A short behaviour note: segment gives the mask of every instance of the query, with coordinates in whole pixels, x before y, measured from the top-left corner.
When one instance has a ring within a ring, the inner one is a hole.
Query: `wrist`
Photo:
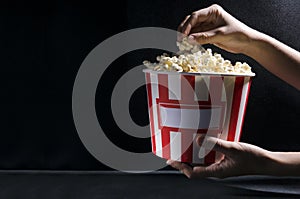
[[[286,176],[295,175],[299,176],[300,174],[300,153],[296,152],[269,152],[269,154],[268,156],[270,160],[268,164],[268,172],[267,174],[271,175],[282,176]]]
[[[290,175],[299,176],[300,174],[300,153],[298,152],[271,152],[271,164],[273,171],[272,175],[277,175],[281,176],[283,175],[292,176]]]
[[[255,59],[261,52],[262,51],[260,50],[265,48],[263,47],[265,44],[268,36],[251,28],[250,28],[245,31],[245,34],[247,38],[246,43],[246,47],[244,48],[242,53],[246,55]]]

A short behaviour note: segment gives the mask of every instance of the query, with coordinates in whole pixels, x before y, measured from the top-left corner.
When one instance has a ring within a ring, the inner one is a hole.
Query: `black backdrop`
[[[184,17],[191,12],[214,3],[218,3],[240,20],[252,27],[270,35],[298,50],[300,45],[299,37],[300,33],[299,23],[300,19],[300,2],[295,0],[270,0],[266,1],[246,0],[236,1],[232,0],[220,1],[189,0],[121,1],[109,1],[105,6],[101,0],[97,3],[85,1],[57,1],[38,3],[31,3],[27,1],[7,2],[1,1],[0,10],[0,17],[1,89],[0,169],[60,169],[65,170],[110,169],[98,161],[85,149],[78,136],[72,119],[72,88],[76,74],[82,62],[89,52],[102,41],[118,32],[137,27],[154,26],[175,29]],[[287,151],[294,150],[300,150],[299,138],[300,92],[271,74],[250,58],[242,55],[234,55],[215,48],[213,50],[221,52],[227,59],[247,61],[253,68],[257,75],[253,81],[241,140],[267,149]],[[108,68],[99,84],[96,96],[96,106],[100,122],[109,138],[120,147],[128,150],[144,152],[150,150],[150,139],[141,139],[130,137],[118,129],[110,114],[110,96],[114,84],[122,74],[145,59],[156,56],[158,51],[141,50],[124,55],[118,59]],[[136,91],[130,103],[138,107],[130,109],[133,120],[144,126],[148,121],[145,91],[143,87]]]

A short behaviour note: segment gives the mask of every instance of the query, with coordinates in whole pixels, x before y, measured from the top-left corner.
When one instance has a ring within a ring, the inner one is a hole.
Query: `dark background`
[[[189,0],[113,1],[104,2],[100,1],[96,3],[87,1],[45,1],[37,3],[25,1],[1,1],[0,6],[1,100],[0,169],[49,169],[72,170],[93,170],[110,169],[98,161],[85,149],[78,136],[72,119],[72,88],[76,74],[82,62],[89,52],[102,41],[119,32],[133,28],[152,26],[168,28],[176,30],[180,22],[191,12],[218,2],[229,12],[248,25],[272,36],[298,50],[300,45],[299,37],[300,33],[299,23],[300,19],[300,2],[296,0],[267,0],[263,1],[251,0],[235,0],[219,1]],[[271,74],[249,57],[227,53],[213,48],[229,59],[246,61],[253,67],[253,71],[257,74],[253,81],[241,141],[251,143],[270,150],[293,151],[300,150],[299,140],[300,92]],[[139,50],[125,55],[116,60],[107,70],[99,83],[96,98],[96,106],[100,123],[108,136],[118,146],[131,151],[141,152],[150,151],[150,139],[141,139],[130,137],[120,130],[115,124],[110,114],[110,96],[114,85],[125,72],[136,65],[140,64],[145,59],[153,58],[160,52],[155,50]],[[141,125],[147,124],[148,120],[145,90],[143,86],[132,97],[130,109],[134,121]],[[134,109],[132,103],[139,107]]]

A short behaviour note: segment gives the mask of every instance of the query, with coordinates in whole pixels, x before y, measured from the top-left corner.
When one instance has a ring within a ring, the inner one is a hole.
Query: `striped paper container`
[[[225,140],[232,141],[239,141],[249,93],[252,76],[244,76],[236,74],[225,75],[209,73],[191,73],[161,72],[145,69],[146,85],[148,98],[152,151],[156,155],[162,158],[167,159],[190,163],[207,165],[221,160],[222,154],[206,149],[200,149],[201,147],[196,144],[195,139],[197,135],[202,134],[218,137]]]

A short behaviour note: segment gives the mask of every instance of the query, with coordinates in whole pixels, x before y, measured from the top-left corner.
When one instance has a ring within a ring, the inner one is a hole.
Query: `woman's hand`
[[[197,141],[198,144],[204,146],[213,146],[213,150],[223,153],[225,156],[221,161],[208,166],[198,166],[192,167],[187,164],[175,161],[169,160],[168,159],[167,164],[179,170],[183,173],[189,178],[214,177],[223,178],[233,176],[245,175],[252,174],[271,174],[276,171],[273,171],[277,164],[272,158],[272,152],[263,149],[253,145],[239,142],[231,142],[212,137],[206,137],[204,140],[204,136],[198,138]],[[207,142],[206,143],[202,145],[203,142]]]
[[[194,12],[190,15],[188,15],[178,28],[178,31],[184,35],[180,35],[178,39],[181,40],[182,37],[189,35],[190,42],[197,42],[200,44],[213,44],[217,46],[230,52],[237,53],[244,53],[250,41],[250,35],[252,36],[257,32],[250,28],[232,16],[228,13],[221,7],[217,5],[213,5],[211,6]]]
[[[249,27],[232,16],[221,7],[217,5],[214,5],[194,12],[190,15],[188,15],[178,28],[178,31],[183,33],[179,35],[179,40],[184,36],[188,36],[190,43],[209,44],[213,44],[223,49],[233,53],[242,53],[253,58],[268,70],[296,88],[300,91],[300,52],[267,35],[257,31]]]

